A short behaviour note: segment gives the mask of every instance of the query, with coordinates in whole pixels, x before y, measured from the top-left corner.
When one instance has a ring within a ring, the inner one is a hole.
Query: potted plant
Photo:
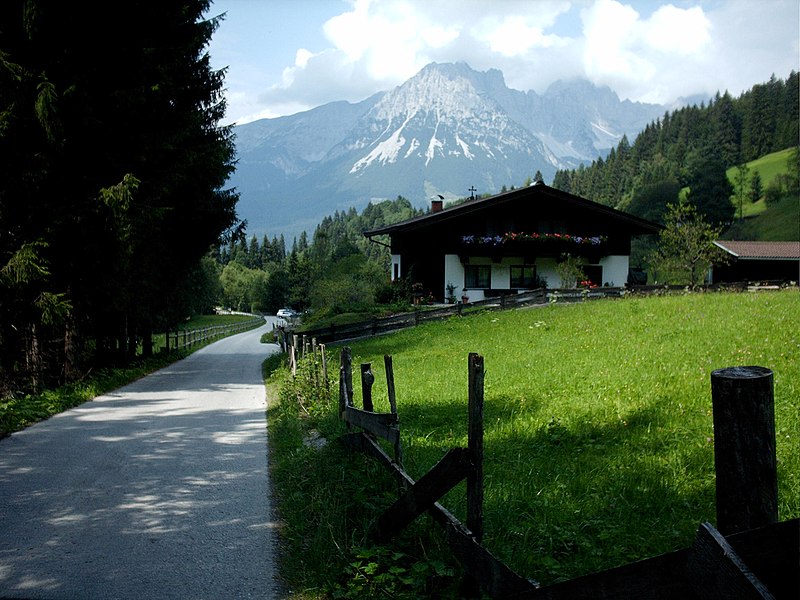
[[[456,286],[449,281],[446,286],[447,294],[447,302],[450,304],[456,304],[455,288]]]

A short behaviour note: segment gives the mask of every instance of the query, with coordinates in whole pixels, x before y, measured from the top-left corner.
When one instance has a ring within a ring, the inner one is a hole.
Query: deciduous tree
[[[719,238],[722,228],[709,224],[695,206],[686,202],[668,206],[664,228],[660,233],[657,248],[649,261],[661,275],[660,280],[665,278],[672,283],[687,283],[694,286],[702,283],[711,264],[724,261],[726,255],[713,242]]]

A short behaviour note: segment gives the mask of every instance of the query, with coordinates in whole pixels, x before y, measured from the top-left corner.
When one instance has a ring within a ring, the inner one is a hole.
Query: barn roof
[[[754,241],[737,241],[719,240],[714,243],[722,249],[739,260],[763,260],[767,259],[776,260],[800,260],[800,241],[780,241],[776,242]]]

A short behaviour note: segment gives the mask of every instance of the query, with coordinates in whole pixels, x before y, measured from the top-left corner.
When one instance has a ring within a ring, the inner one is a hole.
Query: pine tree
[[[691,162],[687,166],[688,178],[687,183],[690,189],[687,199],[706,220],[714,225],[731,222],[735,213],[735,209],[730,199],[734,189],[727,177],[724,163],[713,147],[707,147],[694,152]]]
[[[64,294],[72,309],[61,333],[73,345],[94,348],[107,358],[112,349],[126,358],[139,340],[147,342],[153,328],[183,317],[179,290],[189,273],[220,235],[235,224],[236,194],[222,189],[233,167],[233,146],[230,129],[216,127],[224,112],[222,73],[212,73],[204,50],[217,23],[202,20],[207,0],[149,1],[91,4],[52,3],[41,0],[14,0],[5,6],[0,38],[0,57],[14,57],[20,64],[3,63],[0,86],[0,217],[7,232],[0,243],[0,263],[25,245],[44,239],[52,289]],[[68,370],[56,364],[47,366],[57,373]]]
[[[750,180],[749,194],[749,198],[750,202],[756,202],[760,199],[763,194],[763,189],[762,180],[759,171],[755,170]]]

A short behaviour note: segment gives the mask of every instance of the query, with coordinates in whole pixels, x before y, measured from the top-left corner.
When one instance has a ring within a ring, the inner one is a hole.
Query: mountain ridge
[[[553,82],[543,94],[508,88],[501,70],[476,71],[465,63],[431,63],[410,79],[391,90],[377,93],[358,103],[334,102],[294,115],[256,121],[235,127],[238,163],[230,182],[240,193],[239,215],[248,221],[249,233],[294,236],[304,230],[310,233],[323,217],[349,207],[363,208],[368,202],[405,196],[417,207],[424,207],[436,193],[450,200],[468,195],[468,188],[476,185],[479,193],[498,193],[503,186],[519,185],[538,170],[550,180],[558,169],[574,168],[606,154],[625,135],[632,137],[669,108],[665,106],[622,101],[608,86],[598,87],[583,79]]]

